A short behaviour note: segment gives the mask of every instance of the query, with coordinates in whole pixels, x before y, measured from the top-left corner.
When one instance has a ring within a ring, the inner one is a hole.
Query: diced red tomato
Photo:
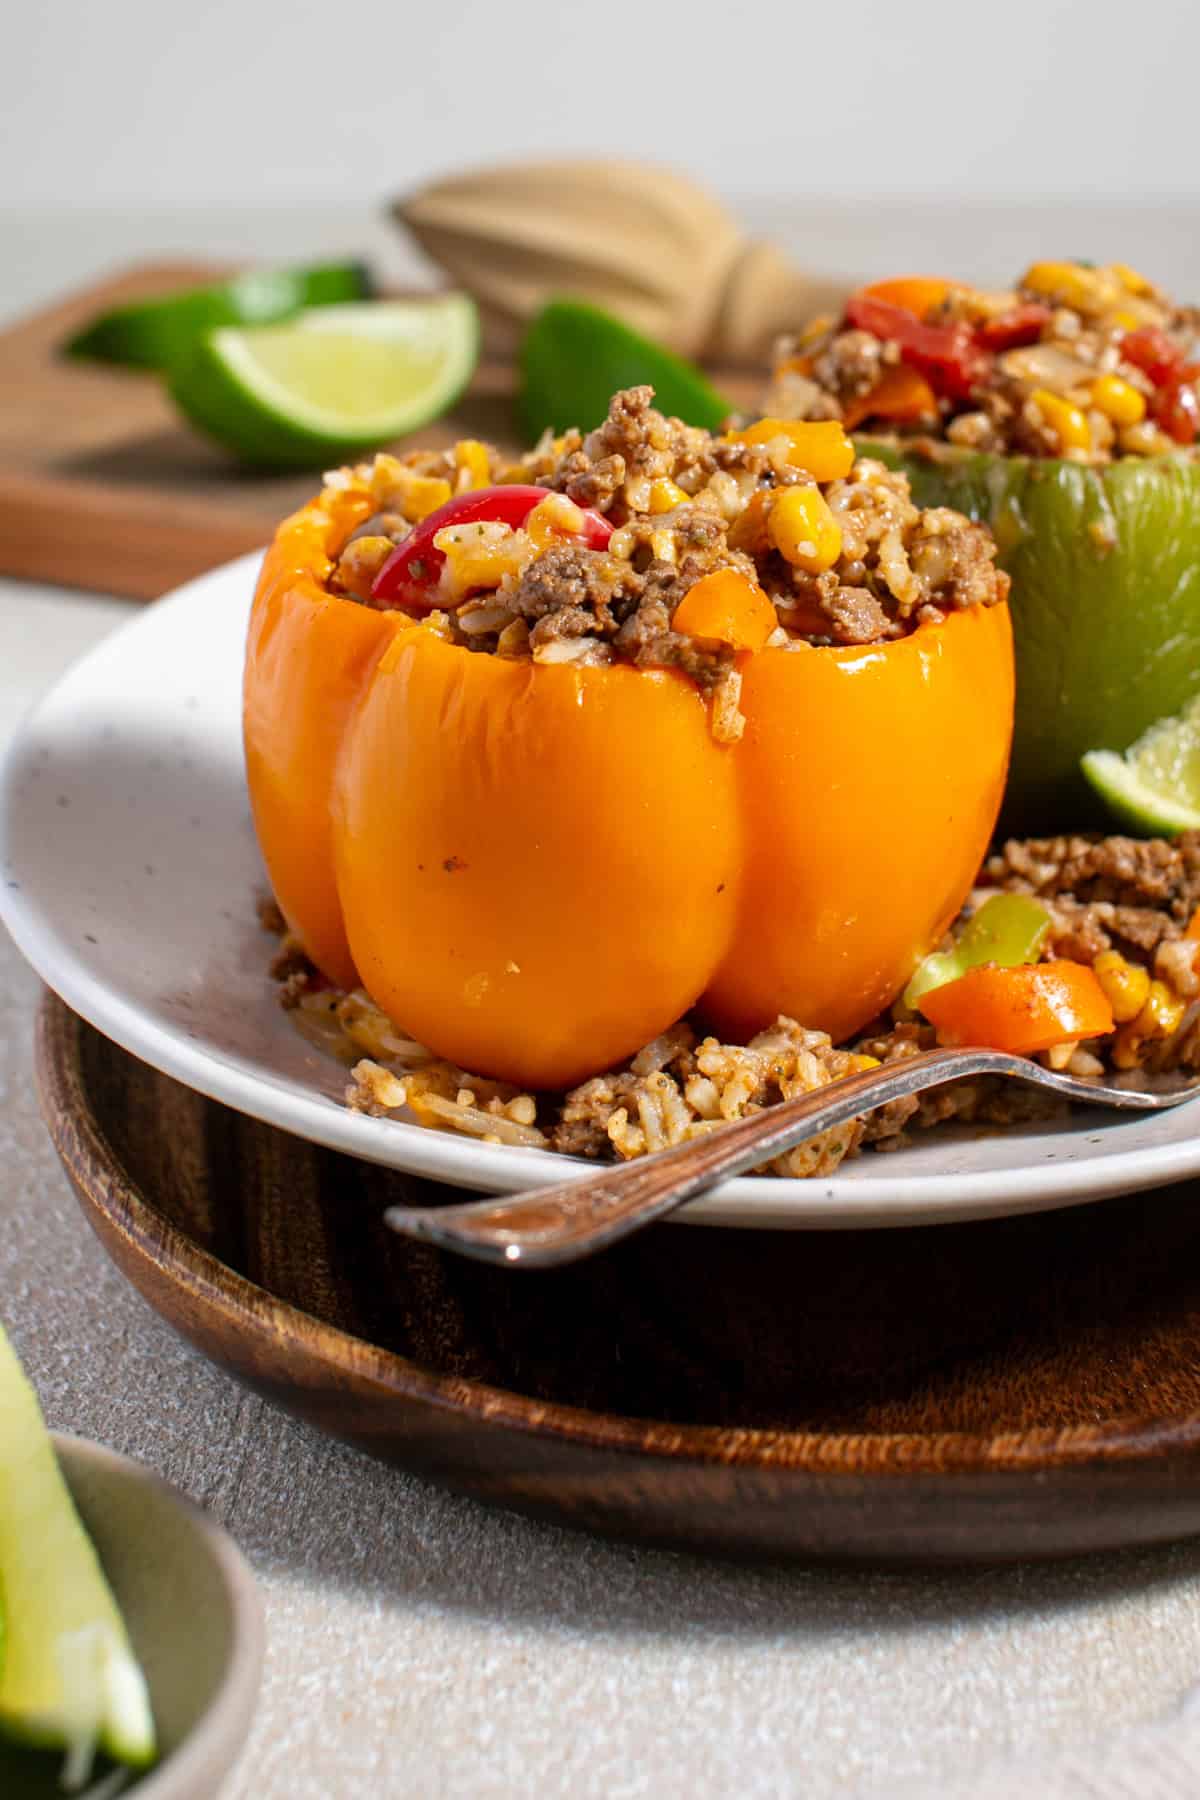
[[[1028,302],[1018,305],[1010,311],[985,322],[977,328],[976,337],[987,349],[998,352],[1027,345],[1038,341],[1045,326],[1053,316],[1051,308],[1039,302]]]
[[[371,588],[373,601],[426,610],[436,605],[436,591],[445,556],[434,544],[435,535],[448,526],[497,521],[518,530],[538,503],[553,491],[535,485],[507,484],[475,490],[454,497],[421,521],[399,544],[383,564]],[[597,511],[580,508],[583,525],[577,540],[593,550],[606,547],[612,534],[612,525]]]
[[[1178,368],[1159,388],[1151,404],[1151,416],[1174,441],[1182,446],[1192,445],[1200,428],[1200,402],[1197,395],[1196,381],[1200,374],[1200,364],[1187,364]]]
[[[846,306],[847,323],[898,345],[902,360],[925,375],[938,393],[957,399],[966,399],[974,386],[985,378],[990,365],[990,355],[976,343],[965,321],[944,325],[928,325],[907,309],[877,298],[865,291],[852,295]]]
[[[1120,342],[1120,355],[1141,370],[1156,385],[1162,385],[1177,372],[1183,355],[1179,346],[1158,327],[1144,327],[1124,334]]]

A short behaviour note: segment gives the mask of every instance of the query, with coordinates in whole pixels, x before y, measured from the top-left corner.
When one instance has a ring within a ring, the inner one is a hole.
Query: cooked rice
[[[350,1067],[346,1104],[373,1117],[399,1117],[491,1142],[548,1149],[585,1158],[626,1160],[685,1141],[728,1121],[818,1088],[859,1069],[902,1059],[936,1044],[934,1029],[897,1008],[851,1047],[836,1047],[827,1035],[782,1016],[744,1045],[722,1043],[683,1019],[643,1048],[623,1068],[593,1077],[564,1094],[531,1094],[447,1063],[398,1029],[362,990],[346,993],[324,984],[270,900],[260,905],[260,920],[283,940],[272,964],[283,1004],[306,1039]],[[960,923],[993,891],[1037,892],[1053,918],[1045,956],[1067,956],[1103,972],[1105,983],[1126,981],[1145,999],[1107,1038],[1059,1046],[1036,1060],[1080,1076],[1200,1074],[1200,945],[1184,931],[1200,903],[1200,832],[1169,843],[1083,836],[1009,842],[991,862]],[[894,1150],[909,1142],[911,1132],[945,1123],[997,1127],[1062,1116],[1069,1108],[1054,1096],[995,1078],[967,1079],[887,1106],[815,1137],[767,1162],[759,1172],[795,1178],[827,1176],[862,1149]],[[1142,951],[1130,935],[1144,916],[1157,920],[1155,941]],[[1059,910],[1068,898],[1077,910],[1065,925]]]

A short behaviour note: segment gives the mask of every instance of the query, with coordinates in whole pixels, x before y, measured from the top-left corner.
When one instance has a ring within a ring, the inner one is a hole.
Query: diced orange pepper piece
[[[922,320],[947,298],[957,285],[944,278],[916,276],[907,276],[880,280],[860,290],[865,295],[906,309]]]
[[[932,386],[919,371],[905,364],[899,364],[887,370],[873,389],[866,394],[849,402],[844,412],[843,423],[846,430],[852,431],[865,419],[875,417],[894,422],[909,422],[925,417],[936,419],[938,412],[937,400]]]
[[[727,568],[714,571],[700,579],[684,596],[672,615],[672,629],[685,635],[718,640],[739,649],[754,652],[761,650],[778,623],[775,607],[758,584],[738,569]]]
[[[820,483],[843,478],[849,474],[855,459],[855,451],[839,421],[804,421],[763,418],[752,425],[731,435],[731,441],[752,445],[768,444],[782,437],[788,441],[787,463],[804,470]]]
[[[1092,969],[1066,959],[1016,967],[981,966],[921,997],[919,1008],[937,1029],[939,1040],[946,1044],[985,1046],[1024,1056],[1071,1041],[1106,1035],[1114,1029],[1112,1007]]]

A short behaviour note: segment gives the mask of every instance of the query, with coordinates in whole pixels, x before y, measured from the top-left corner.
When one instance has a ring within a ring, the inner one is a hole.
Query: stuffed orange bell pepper
[[[843,1040],[886,1006],[962,906],[1000,805],[1011,732],[1014,681],[1006,588],[986,532],[949,513],[921,515],[902,478],[831,445],[828,427],[792,426],[716,439],[654,413],[649,390],[630,390],[589,438],[571,433],[510,467],[475,443],[350,471],[282,526],[265,560],[252,612],[245,672],[245,745],[255,824],[279,905],[316,965],[339,986],[361,985],[403,1029],[461,1067],[541,1089],[566,1086],[625,1059],[692,1008],[727,1037],[751,1033],[782,1012]]]
[[[1056,832],[1067,819],[1077,828],[1104,822],[1105,808],[1086,777],[1082,759],[1101,745],[1125,750],[1161,719],[1180,713],[1200,692],[1200,338],[1195,307],[1179,303],[1130,266],[1054,259],[1032,263],[1011,288],[989,292],[937,277],[911,276],[874,283],[852,294],[839,318],[814,321],[780,363],[766,403],[774,410],[841,420],[865,456],[879,456],[906,474],[921,505],[953,508],[994,527],[1012,587],[1018,677],[1014,748],[1004,816],[1010,830]]]

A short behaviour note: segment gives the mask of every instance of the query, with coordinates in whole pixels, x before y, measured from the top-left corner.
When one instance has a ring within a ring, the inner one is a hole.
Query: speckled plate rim
[[[122,967],[106,966],[62,901],[63,870],[83,881],[87,872],[82,852],[70,861],[78,814],[33,808],[28,779],[34,762],[68,737],[78,755],[80,717],[90,720],[85,748],[101,768],[113,719],[146,756],[161,742],[163,690],[197,710],[180,721],[194,745],[219,757],[223,781],[240,757],[239,709],[241,648],[258,559],[253,553],[214,570],[140,613],[76,663],[35,707],[11,744],[0,779],[0,916],[31,965],[71,1007],[131,1053],[210,1098],[326,1147],[457,1186],[495,1193],[548,1184],[590,1166],[539,1151],[487,1145],[405,1123],[354,1114],[316,1086],[219,1046],[190,1015],[156,1016],[138,1000]],[[952,1130],[899,1155],[864,1158],[830,1178],[797,1182],[745,1176],[693,1201],[676,1216],[688,1224],[771,1229],[876,1228],[988,1218],[1067,1207],[1200,1174],[1200,1132],[1180,1137],[1179,1113],[1129,1121],[1091,1112],[1047,1129],[1017,1128],[1004,1135],[1002,1151]],[[219,795],[224,842],[241,858],[238,892],[253,885],[247,870],[248,809],[239,778]],[[58,839],[58,885],[25,880],[33,823]],[[188,792],[183,774],[172,791],[182,808]],[[264,977],[261,1007],[275,1007]],[[160,942],[153,952],[162,960],[174,948]]]
[[[142,1487],[153,1486],[193,1527],[218,1574],[227,1597],[232,1624],[232,1652],[212,1700],[184,1739],[136,1783],[137,1800],[170,1800],[216,1789],[215,1770],[220,1778],[231,1769],[246,1741],[261,1685],[266,1643],[263,1601],[249,1563],[225,1531],[186,1495],[132,1458],[76,1434],[55,1431],[50,1435],[70,1487],[74,1470],[90,1465]]]
[[[82,1207],[111,1254],[119,1243],[118,1266],[165,1316],[220,1362],[210,1343],[234,1339],[261,1371],[286,1370],[300,1381],[305,1364],[340,1374],[352,1390],[383,1389],[388,1395],[461,1414],[505,1434],[514,1432],[663,1462],[717,1463],[824,1479],[883,1480],[979,1473],[1022,1475],[1143,1462],[1200,1457],[1200,1415],[985,1435],[964,1432],[843,1434],[671,1423],[543,1401],[471,1378],[442,1374],[313,1316],[229,1268],[162,1214],[125,1168],[92,1110],[80,1060],[81,1019],[49,991],[39,1009],[36,1032],[36,1074],[43,1118]],[[194,1307],[206,1327],[202,1335],[183,1322]],[[164,1305],[163,1283],[172,1299]]]

